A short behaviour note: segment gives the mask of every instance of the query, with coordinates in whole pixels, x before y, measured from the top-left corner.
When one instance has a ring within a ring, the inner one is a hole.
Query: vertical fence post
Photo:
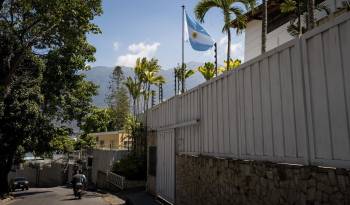
[[[303,91],[304,107],[305,112],[306,132],[306,136],[304,148],[305,152],[304,162],[307,166],[308,165],[312,164],[313,152],[314,151],[313,146],[314,142],[313,141],[313,135],[311,113],[310,114],[311,108],[311,103],[310,99],[311,95],[310,90],[309,74],[308,57],[306,41],[306,38],[302,37],[298,39],[298,44],[297,44],[299,48],[300,63],[302,74]]]

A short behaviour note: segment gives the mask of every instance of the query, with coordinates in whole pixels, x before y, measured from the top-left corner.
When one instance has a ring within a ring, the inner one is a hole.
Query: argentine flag
[[[204,28],[196,21],[192,18],[188,16],[187,12],[185,12],[185,24],[186,24],[185,28],[187,32],[185,30],[185,34],[188,34],[187,38],[190,42],[191,45],[194,50],[201,51],[206,51],[210,49],[214,44],[214,41]]]

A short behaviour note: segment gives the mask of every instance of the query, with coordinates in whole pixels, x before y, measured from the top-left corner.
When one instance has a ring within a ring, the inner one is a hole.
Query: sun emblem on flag
[[[192,36],[194,39],[197,38],[197,34],[198,36],[197,32],[192,32]]]

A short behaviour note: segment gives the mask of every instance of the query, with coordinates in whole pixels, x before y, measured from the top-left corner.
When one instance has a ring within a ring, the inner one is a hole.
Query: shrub
[[[118,161],[113,164],[112,171],[113,172],[119,175],[126,177],[126,179],[131,180],[145,180],[146,178],[146,160],[144,156],[138,156],[134,154],[129,154],[127,157]]]

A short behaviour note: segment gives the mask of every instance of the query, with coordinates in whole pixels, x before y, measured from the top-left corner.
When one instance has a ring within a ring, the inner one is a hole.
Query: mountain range
[[[94,66],[90,70],[82,72],[86,75],[87,80],[91,81],[99,86],[98,95],[93,97],[93,102],[96,106],[101,107],[106,107],[105,97],[108,95],[108,89],[114,67],[100,66]],[[166,82],[163,87],[163,92],[164,100],[173,96],[174,94],[174,72],[172,68],[167,70],[161,69],[162,70],[158,73],[166,78]],[[196,73],[186,80],[186,89],[190,89],[204,82],[205,80],[199,72],[194,72]],[[129,67],[121,67],[124,74],[125,78],[129,76],[133,77],[133,69]],[[202,63],[194,62],[188,62],[187,65],[187,69],[194,69],[203,64]]]

